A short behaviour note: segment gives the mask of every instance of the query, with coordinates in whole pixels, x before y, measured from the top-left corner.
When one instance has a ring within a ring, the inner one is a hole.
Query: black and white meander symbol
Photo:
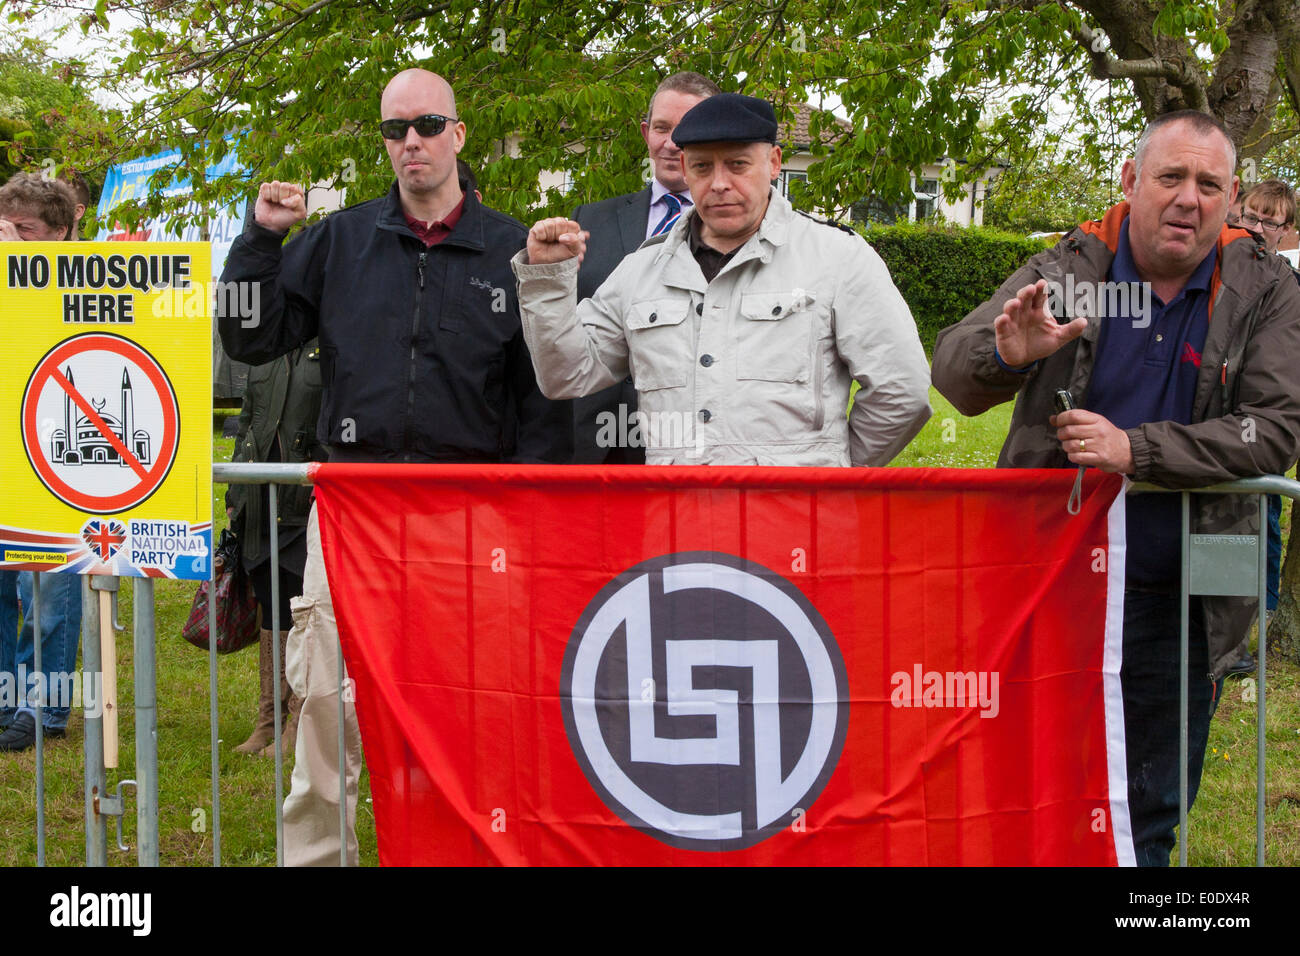
[[[627,823],[677,848],[725,852],[752,846],[796,822],[811,807],[833,773],[843,747],[848,725],[848,682],[842,656],[827,623],[797,587],[776,572],[733,555],[715,552],[687,552],[660,556],[634,566],[609,582],[583,611],[567,646],[561,677],[561,700],[569,741],[587,777],[604,802]]]

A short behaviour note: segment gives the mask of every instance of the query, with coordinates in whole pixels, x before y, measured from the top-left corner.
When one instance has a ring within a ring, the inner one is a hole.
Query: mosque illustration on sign
[[[53,430],[50,441],[51,462],[62,465],[113,464],[128,467],[130,463],[121,457],[118,450],[90,418],[75,406],[70,396],[64,393],[64,428]],[[145,430],[134,427],[134,397],[128,371],[124,366],[122,374],[120,416],[103,413],[108,399],[100,398],[91,400],[98,417],[123,446],[131,452],[140,464],[150,464],[150,436]],[[75,385],[71,366],[63,371],[70,385]],[[68,435],[75,436],[70,442]]]

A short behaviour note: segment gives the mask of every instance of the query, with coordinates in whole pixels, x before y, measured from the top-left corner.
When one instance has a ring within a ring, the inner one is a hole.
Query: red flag
[[[1122,479],[1088,471],[1079,515],[1066,513],[1074,471],[325,465],[315,471],[323,547],[369,767],[381,862],[388,864],[1111,864],[1131,861],[1119,677],[1124,565]]]

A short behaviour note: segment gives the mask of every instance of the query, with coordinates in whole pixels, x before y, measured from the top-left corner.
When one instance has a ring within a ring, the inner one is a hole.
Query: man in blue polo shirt
[[[1112,287],[1143,290],[1131,293],[1126,304],[1119,295],[1110,295],[1121,307],[1099,325],[1097,355],[1086,394],[1086,409],[1120,429],[1136,428],[1147,422],[1167,421],[1191,425],[1197,381],[1209,326],[1208,313],[1210,289],[1218,261],[1216,248],[1211,248],[1181,289],[1166,303],[1156,294],[1147,294],[1133,256],[1128,220],[1120,228],[1118,246],[1107,277]],[[1146,495],[1128,502],[1128,541],[1143,544],[1130,550],[1126,567],[1127,587],[1176,592],[1179,585],[1181,515],[1179,497],[1168,495]]]
[[[1293,357],[1300,353],[1300,291],[1283,262],[1262,255],[1246,231],[1224,227],[1228,208],[1237,190],[1235,146],[1218,120],[1193,110],[1160,116],[1147,127],[1121,174],[1126,199],[1097,222],[1086,223],[1014,274],[992,299],[938,336],[933,361],[933,384],[969,416],[1020,395],[998,465],[1006,467],[1095,467],[1170,487],[1199,487],[1234,478],[1284,471],[1294,459],[1300,434],[1300,380]],[[1128,798],[1136,863],[1167,866],[1178,816],[1179,543],[1179,498],[1146,494],[1129,500],[1122,669]],[[1223,674],[1242,654],[1255,601],[1207,596],[1191,601],[1188,800],[1195,800],[1211,718]],[[1258,534],[1258,508],[1253,499],[1203,495],[1194,497],[1194,532]],[[1054,415],[1056,391],[1068,390],[1076,409]]]

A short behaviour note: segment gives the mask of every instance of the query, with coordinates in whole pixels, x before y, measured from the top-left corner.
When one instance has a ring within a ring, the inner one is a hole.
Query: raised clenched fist
[[[527,239],[528,264],[545,264],[563,261],[576,256],[580,262],[585,253],[586,239],[590,236],[577,222],[561,217],[539,220],[529,231]]]
[[[276,232],[285,233],[296,224],[306,218],[305,194],[302,188],[295,184],[272,181],[260,185],[254,212],[254,219],[259,225]]]

